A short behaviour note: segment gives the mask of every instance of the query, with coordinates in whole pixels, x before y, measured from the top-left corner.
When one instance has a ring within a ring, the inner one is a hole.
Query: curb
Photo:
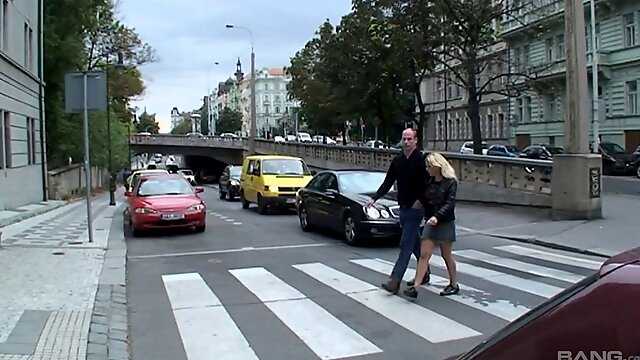
[[[524,236],[506,235],[495,233],[472,230],[465,227],[464,231],[471,234],[477,234],[497,238],[514,241],[522,243],[531,244],[548,248],[579,254],[604,258],[608,259],[612,256],[601,253],[570,246],[547,241],[531,236]]]

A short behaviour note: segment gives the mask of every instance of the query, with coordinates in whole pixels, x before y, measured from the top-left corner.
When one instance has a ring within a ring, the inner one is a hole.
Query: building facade
[[[43,105],[44,101],[42,77],[41,48],[41,25],[42,3],[38,0],[24,0],[20,1],[0,0],[0,15],[0,93],[0,190],[0,210],[12,209],[28,204],[46,200],[46,162]]]
[[[472,130],[466,107],[468,98],[467,90],[453,80],[453,75],[449,72],[442,71],[440,66],[435,71],[424,78],[421,84],[421,95],[424,103],[427,116],[424,132],[424,149],[459,152],[464,141],[472,141]],[[483,95],[480,107],[480,122],[482,137],[488,144],[508,144],[510,132],[509,124],[508,107],[509,102],[507,97],[498,93],[487,91],[487,95]],[[496,73],[489,73],[488,70],[478,78],[478,83],[484,85],[497,74],[508,69],[495,69]],[[487,89],[492,91],[495,87],[506,86],[506,82],[501,78],[490,83]]]
[[[563,1],[546,1],[544,8],[524,7],[514,18],[503,23],[502,36],[509,46],[512,60],[511,65],[514,72],[531,74],[530,81],[532,85],[526,94],[509,102],[515,144],[520,147],[534,143],[545,143],[564,147],[564,127],[566,87],[564,24]],[[616,143],[629,151],[640,145],[640,101],[638,89],[640,85],[640,3],[620,0],[594,0],[596,8],[595,25],[595,47],[597,59],[597,82],[599,137],[603,141]],[[585,1],[585,10],[587,57],[590,96],[593,100],[592,81],[593,62],[592,57],[591,20],[589,8],[589,1]],[[589,115],[589,122],[594,118]]]
[[[177,107],[174,107],[171,111],[170,117],[171,119],[171,129],[173,129],[175,128],[182,122],[183,118],[180,113]]]

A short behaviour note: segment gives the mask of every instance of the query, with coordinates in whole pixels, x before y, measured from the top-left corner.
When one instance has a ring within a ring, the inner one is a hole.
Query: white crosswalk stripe
[[[267,267],[247,267],[227,270],[231,279],[250,299],[242,300],[240,304],[261,304],[259,310],[272,314],[268,320],[275,322],[295,335],[307,349],[321,359],[343,359],[385,352],[384,343],[377,337],[370,337],[377,329],[353,327],[367,320],[351,318],[354,312],[317,297],[317,293],[307,293],[309,288],[323,288],[323,294],[328,292],[348,300],[349,306],[361,307],[360,315],[368,313],[383,320],[380,326],[403,329],[435,345],[487,335],[499,329],[478,327],[478,323],[454,311],[482,312],[487,319],[493,318],[499,323],[505,324],[518,318],[545,299],[551,297],[584,278],[590,272],[599,268],[600,262],[516,245],[507,245],[481,251],[467,249],[454,251],[458,272],[461,276],[460,294],[447,297],[438,297],[440,302],[414,300],[388,294],[376,284],[371,284],[371,279],[380,276],[380,282],[385,281],[395,264],[387,260],[376,258],[359,258],[330,263],[312,262],[292,264],[289,271],[274,273]],[[245,334],[251,325],[234,318],[233,314],[213,290],[198,273],[164,274],[162,279],[188,360],[221,359],[260,359],[259,349],[251,345],[253,338]],[[427,298],[439,293],[450,281],[446,278],[432,273],[430,284],[421,287]],[[443,258],[434,254],[430,262],[434,272],[446,269]],[[414,267],[409,267],[403,280],[412,280],[415,274]],[[524,303],[504,295],[511,293],[515,298],[531,300]]]

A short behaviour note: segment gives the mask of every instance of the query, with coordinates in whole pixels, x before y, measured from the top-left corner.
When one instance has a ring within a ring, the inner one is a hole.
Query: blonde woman
[[[429,205],[425,212],[425,218],[428,219],[422,235],[421,250],[416,273],[416,278],[414,284],[421,284],[426,273],[431,255],[435,246],[439,246],[441,254],[445,261],[449,276],[449,283],[439,295],[445,296],[457,294],[460,290],[456,280],[456,265],[452,253],[452,245],[456,240],[455,217],[455,202],[457,187],[457,180],[455,172],[450,163],[440,153],[431,153],[426,158],[426,165],[431,178],[425,194],[425,199]],[[403,292],[408,297],[417,298],[420,286],[413,285]]]

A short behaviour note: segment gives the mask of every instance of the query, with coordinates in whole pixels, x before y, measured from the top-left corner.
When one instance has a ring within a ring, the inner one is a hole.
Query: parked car
[[[186,180],[190,182],[191,185],[197,185],[197,183],[195,179],[195,176],[192,170],[188,169],[179,169],[177,172],[183,176]]]
[[[242,165],[228,165],[223,171],[220,177],[219,182],[219,195],[220,199],[226,199],[230,201],[234,199],[237,196],[239,196],[240,184],[240,178],[242,170]]]
[[[384,197],[376,202],[375,206],[365,207],[366,203],[377,190],[384,180],[386,173],[379,171],[357,170],[333,170],[320,172],[304,187],[299,190],[296,196],[296,207],[299,218],[300,225],[303,231],[310,231],[317,227],[342,232],[348,244],[355,245],[362,243],[365,239],[385,237],[399,237],[400,232],[399,215],[399,209],[396,198],[395,187]]]
[[[245,157],[240,178],[240,197],[243,209],[248,209],[251,203],[257,204],[259,213],[264,214],[268,208],[295,208],[295,195],[298,190],[306,185],[314,175],[302,158],[276,155],[256,155]]]
[[[607,175],[612,174],[622,174],[627,175],[637,171],[635,164],[640,156],[628,152],[618,144],[610,142],[602,142],[599,146],[599,152],[602,158],[602,165],[603,173]]]
[[[180,174],[167,174],[166,175],[148,176],[142,177],[136,184],[132,191],[126,191],[125,195],[129,200],[128,206],[124,213],[134,236],[139,236],[142,232],[156,229],[177,228],[194,228],[198,232],[204,232],[206,228],[206,206],[198,194],[205,190],[201,187],[194,187]]]
[[[542,160],[551,160],[555,154],[562,154],[564,151],[562,147],[558,147],[545,144],[535,144],[526,147],[520,154],[520,158],[524,158]]]
[[[462,154],[474,155],[473,145],[473,141],[465,141],[461,147],[460,152]],[[488,150],[488,146],[486,142],[482,142],[482,153],[483,155],[487,155]]]
[[[640,247],[619,254],[606,260],[597,272],[558,294],[520,317],[464,354],[449,357],[448,360],[494,360],[585,359],[622,359],[637,358],[640,353],[640,343],[637,331],[640,308],[638,301],[640,297]]]
[[[509,145],[505,145],[495,144],[488,147],[486,155],[493,156],[511,157],[516,158],[520,156],[520,153],[515,146]]]
[[[136,183],[139,177],[144,174],[168,174],[168,171],[165,169],[141,169],[135,171],[129,176],[125,182],[125,191],[131,190]]]

